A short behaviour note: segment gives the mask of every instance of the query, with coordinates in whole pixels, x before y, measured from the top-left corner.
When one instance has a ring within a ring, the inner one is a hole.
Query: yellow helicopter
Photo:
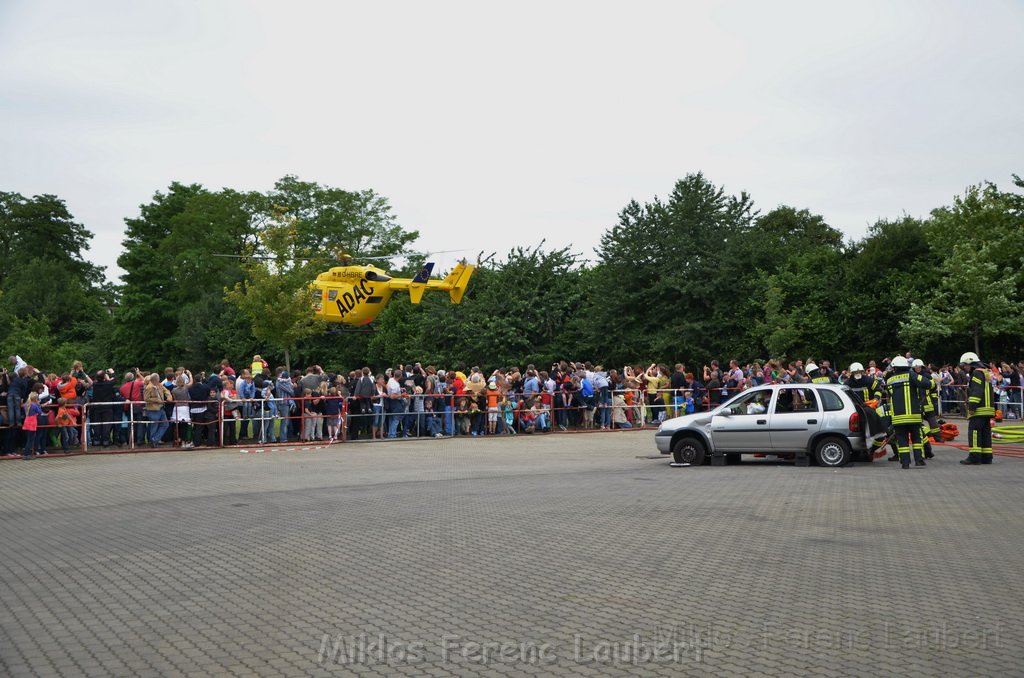
[[[393,278],[385,271],[371,265],[353,265],[351,255],[344,254],[340,257],[342,264],[320,274],[310,285],[313,296],[313,311],[317,318],[329,322],[360,326],[366,325],[373,321],[389,302],[396,291],[408,291],[412,304],[419,304],[426,290],[447,290],[452,304],[457,304],[461,302],[471,276],[477,267],[462,260],[443,280],[429,279],[435,263],[427,262],[414,278]]]

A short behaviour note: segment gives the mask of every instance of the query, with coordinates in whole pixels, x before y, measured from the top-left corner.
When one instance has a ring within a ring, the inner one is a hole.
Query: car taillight
[[[855,412],[849,417],[848,427],[851,432],[859,432],[861,427],[860,416],[859,412]]]

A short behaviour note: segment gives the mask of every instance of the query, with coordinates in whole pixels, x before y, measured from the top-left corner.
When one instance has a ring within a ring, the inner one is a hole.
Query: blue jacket
[[[8,388],[8,396],[16,396],[22,400],[25,400],[30,387],[27,379],[21,376],[16,376],[11,382]]]
[[[255,383],[246,381],[243,379],[238,382],[237,392],[239,398],[244,400],[253,399],[256,397],[256,390]]]
[[[532,375],[531,377],[527,378],[524,384],[523,393],[527,396],[539,394],[541,386],[539,379]]]
[[[594,390],[593,386],[588,378],[583,378],[580,383],[580,392],[582,396],[587,397],[592,397],[594,394]]]
[[[276,393],[278,398],[281,399],[281,406],[287,408],[291,408],[294,404],[291,398],[294,397],[294,390],[292,382],[290,378],[279,378],[276,383]]]

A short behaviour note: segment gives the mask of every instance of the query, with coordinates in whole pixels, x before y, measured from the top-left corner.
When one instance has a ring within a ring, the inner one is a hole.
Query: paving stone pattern
[[[993,466],[963,468],[958,450],[943,448],[926,469],[902,471],[884,461],[835,470],[756,462],[736,466],[672,469],[656,454],[651,432],[338,445],[319,450],[173,452],[0,463],[0,674],[13,676],[348,675],[736,675],[1020,675],[1024,668],[1024,460],[998,458]]]

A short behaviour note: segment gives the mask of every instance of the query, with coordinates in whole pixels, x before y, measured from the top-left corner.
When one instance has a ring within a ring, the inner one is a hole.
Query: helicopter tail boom
[[[425,277],[430,274],[423,271],[413,279],[390,279],[388,285],[391,289],[408,291],[411,303],[417,304],[421,302],[424,292],[428,290],[445,290],[449,292],[451,302],[457,304],[461,302],[471,276],[475,270],[477,266],[464,263],[459,263],[444,280],[431,280]],[[428,264],[431,268],[434,264]]]

